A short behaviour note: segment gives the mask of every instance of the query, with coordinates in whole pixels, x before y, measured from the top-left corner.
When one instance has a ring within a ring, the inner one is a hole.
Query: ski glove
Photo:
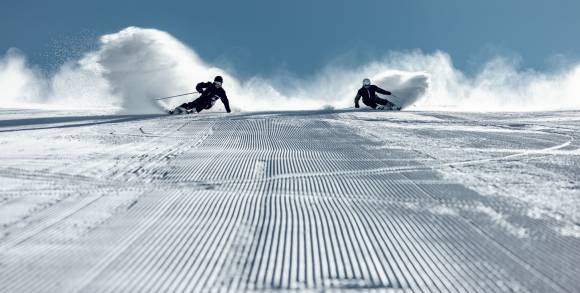
[[[389,91],[385,91],[387,92],[386,95],[390,95],[393,94]]]
[[[355,108],[359,108],[359,104],[355,104]]]

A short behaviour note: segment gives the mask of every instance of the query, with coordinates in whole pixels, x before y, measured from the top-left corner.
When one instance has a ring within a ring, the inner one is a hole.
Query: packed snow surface
[[[147,115],[108,115],[71,111],[0,109],[0,292],[91,292],[306,291],[511,292],[580,292],[580,256],[580,112],[512,113],[386,112],[341,110],[288,112],[213,113],[179,116]]]

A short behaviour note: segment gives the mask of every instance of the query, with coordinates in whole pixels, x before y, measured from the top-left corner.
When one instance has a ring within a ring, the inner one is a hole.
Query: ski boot
[[[188,110],[182,107],[178,107],[173,110],[168,111],[169,114],[171,115],[176,114],[180,114],[188,112],[186,111]]]

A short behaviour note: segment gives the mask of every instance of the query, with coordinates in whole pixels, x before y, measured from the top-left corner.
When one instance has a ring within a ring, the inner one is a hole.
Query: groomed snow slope
[[[391,113],[350,111],[207,114],[183,116],[134,115],[126,116],[101,116],[84,113],[13,110],[1,110],[0,121],[0,292],[152,292],[333,290],[433,292],[580,292],[580,187],[577,182],[580,174],[580,112],[473,114],[433,112],[405,112]]]

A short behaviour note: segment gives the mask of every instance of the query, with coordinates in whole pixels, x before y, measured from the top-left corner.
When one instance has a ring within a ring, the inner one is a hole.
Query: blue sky
[[[469,72],[494,55],[520,56],[524,66],[540,69],[548,67],[559,56],[579,60],[580,56],[580,1],[564,0],[543,1],[533,0],[496,0],[480,1],[458,0],[360,0],[356,1],[304,0],[280,1],[271,0],[205,1],[108,1],[54,0],[50,1],[4,0],[0,3],[0,54],[13,47],[22,50],[32,62],[48,70],[94,46],[98,35],[116,32],[128,26],[150,27],[166,31],[191,47],[206,61],[233,69],[241,77],[271,74],[278,71],[304,76],[316,73],[321,67],[333,62],[355,63],[378,59],[390,50],[406,50],[419,49],[427,53],[439,50],[449,53],[458,67]]]

